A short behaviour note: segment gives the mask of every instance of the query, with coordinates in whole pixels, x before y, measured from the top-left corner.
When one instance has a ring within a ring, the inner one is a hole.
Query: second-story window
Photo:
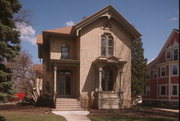
[[[168,50],[166,52],[166,60],[170,60],[171,58],[171,52],[172,51]]]
[[[69,57],[69,46],[68,45],[64,43],[64,44],[61,45],[61,58],[64,59],[68,59]]]
[[[153,79],[156,80],[157,78],[157,71],[155,69],[153,72]]]
[[[112,34],[106,33],[102,35],[101,38],[101,55],[106,56],[112,56],[113,54],[113,37],[110,35]]]
[[[172,74],[173,76],[178,75],[178,65],[172,65]]]
[[[178,48],[174,49],[174,60],[178,60],[178,49],[176,49]]]
[[[163,77],[166,75],[166,68],[165,67],[161,67],[161,71],[160,69],[161,73],[160,72],[162,78]]]

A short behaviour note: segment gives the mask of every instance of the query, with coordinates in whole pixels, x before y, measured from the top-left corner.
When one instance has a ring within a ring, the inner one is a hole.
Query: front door
[[[72,84],[72,73],[69,71],[60,71],[59,76],[59,78],[58,83],[59,81],[58,86],[58,96],[63,97],[70,97],[71,96]]]

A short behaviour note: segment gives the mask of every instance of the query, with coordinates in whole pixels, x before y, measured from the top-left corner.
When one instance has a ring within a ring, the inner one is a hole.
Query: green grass
[[[0,121],[66,121],[66,119],[64,117],[55,115],[50,113],[51,114],[41,114],[30,112],[0,112]]]
[[[119,118],[105,117],[96,117],[92,116],[94,117],[90,116],[89,118],[93,121],[178,121],[178,119],[166,118]]]

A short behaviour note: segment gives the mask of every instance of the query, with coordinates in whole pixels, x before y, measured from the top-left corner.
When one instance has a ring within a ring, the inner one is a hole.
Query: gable
[[[165,54],[165,51],[169,48],[174,48],[175,46],[179,46],[179,31],[175,29],[171,32],[171,33],[169,37],[161,50],[157,58],[161,59],[164,58]]]
[[[141,35],[126,19],[122,16],[110,5],[92,15],[88,17],[82,21],[75,25],[75,27],[77,30],[77,35],[79,35],[79,31],[80,31],[85,27],[90,24],[94,21],[98,20],[98,19],[106,17],[106,18],[110,20],[113,19],[123,26],[126,31],[130,33],[134,38],[135,39],[139,38]]]
[[[179,48],[179,30],[175,29],[173,29],[166,42],[163,46],[163,47],[158,55],[153,61],[148,64],[148,67],[151,67],[155,65],[157,63],[166,61],[165,60],[165,54],[166,50],[175,48],[175,47]]]

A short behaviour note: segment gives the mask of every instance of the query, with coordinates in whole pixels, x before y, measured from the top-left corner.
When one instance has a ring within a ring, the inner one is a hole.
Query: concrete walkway
[[[60,115],[66,118],[67,121],[91,121],[87,116],[89,113],[89,111],[53,111],[51,112],[57,115]]]
[[[155,110],[159,110],[171,112],[179,113],[179,110],[177,109],[170,109],[158,108],[152,108]]]

